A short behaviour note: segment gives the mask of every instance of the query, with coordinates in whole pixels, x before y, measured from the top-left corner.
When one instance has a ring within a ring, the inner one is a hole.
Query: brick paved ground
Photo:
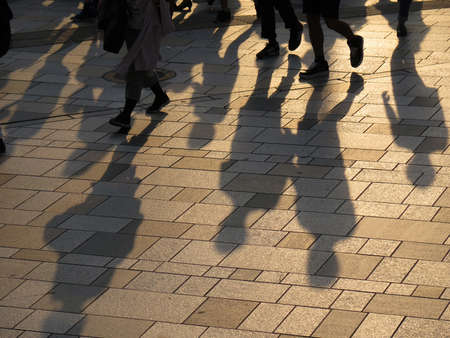
[[[173,101],[163,113],[149,119],[143,112],[154,97],[147,90],[128,134],[120,133],[106,122],[122,106],[124,86],[101,78],[119,61],[119,56],[104,53],[92,38],[92,25],[72,26],[67,19],[76,11],[71,0],[35,2],[16,0],[11,3],[17,17],[14,26],[16,48],[0,60],[0,119],[8,150],[0,159],[0,337],[285,337],[300,336],[329,337],[450,337],[450,153],[446,118],[450,112],[450,10],[448,1],[416,3],[408,24],[410,37],[399,41],[395,33],[395,17],[388,2],[365,1],[370,15],[346,18],[365,39],[365,61],[355,72],[349,65],[347,43],[328,30],[326,42],[331,71],[329,79],[300,84],[297,72],[313,60],[308,39],[293,54],[286,51],[288,32],[278,25],[282,56],[263,62],[256,62],[255,55],[266,43],[259,38],[259,26],[244,22],[254,16],[251,2],[232,3],[238,16],[231,26],[214,28],[205,3],[194,3],[195,11],[183,21],[177,17],[181,29],[166,40],[161,67],[175,71],[178,76],[163,83]],[[349,1],[345,13],[355,13],[356,1]],[[198,21],[206,26],[202,29],[188,29]],[[88,34],[75,37],[84,27]]]

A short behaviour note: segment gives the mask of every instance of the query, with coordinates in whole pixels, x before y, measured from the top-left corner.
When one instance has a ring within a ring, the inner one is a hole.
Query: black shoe
[[[329,71],[329,67],[327,62],[325,60],[321,61],[314,61],[314,62],[307,70],[300,72],[300,80],[306,80],[321,76],[327,75]]]
[[[168,104],[169,104],[170,100],[166,93],[163,94],[163,95],[155,97],[155,99],[151,106],[147,108],[146,113],[148,115],[156,113],[159,113],[162,108]]]
[[[296,28],[291,28],[290,31],[290,36],[289,40],[288,47],[290,51],[293,51],[298,48],[301,42],[303,28],[300,23],[300,26]]]
[[[363,47],[364,41],[362,37],[357,35],[355,35],[347,41],[347,43],[350,48],[350,56],[351,66],[355,68],[359,66],[362,63],[364,54],[363,53]]]
[[[190,12],[191,10],[192,5],[192,1],[190,0],[183,0],[180,4],[175,6],[173,9],[174,12]],[[187,11],[185,10],[187,7]]]
[[[0,138],[0,153],[5,153],[6,151],[6,147],[4,142],[3,139]]]
[[[121,111],[117,116],[109,120],[109,123],[112,125],[117,126],[123,128],[129,129],[131,120],[129,116],[127,116]]]
[[[278,43],[272,43],[274,44],[267,43],[265,47],[259,52],[256,55],[257,59],[263,59],[271,57],[279,56],[280,50]]]
[[[225,23],[231,21],[231,13],[229,9],[222,9],[217,12],[216,21],[217,22]]]
[[[404,23],[398,23],[397,30],[397,36],[399,37],[403,37],[407,36],[408,33],[406,27]]]

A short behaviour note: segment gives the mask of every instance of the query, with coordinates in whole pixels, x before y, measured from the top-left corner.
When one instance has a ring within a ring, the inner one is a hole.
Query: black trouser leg
[[[276,41],[276,25],[275,21],[274,0],[265,0],[260,2],[261,18],[261,33],[262,37],[271,41]]]
[[[275,7],[278,11],[287,29],[296,28],[300,28],[302,24],[300,24],[293,8],[290,0],[276,0],[274,1]]]
[[[399,4],[399,7],[398,18],[404,22],[408,19],[409,11],[412,0],[398,0]]]

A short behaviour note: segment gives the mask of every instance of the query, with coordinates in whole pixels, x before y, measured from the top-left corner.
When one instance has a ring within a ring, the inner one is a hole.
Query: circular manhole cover
[[[176,72],[171,70],[160,68],[156,68],[155,71],[157,74],[159,81],[163,81],[168,80],[175,77],[176,76]],[[126,82],[116,77],[116,72],[114,71],[109,71],[103,75],[103,78],[108,81],[124,84]]]

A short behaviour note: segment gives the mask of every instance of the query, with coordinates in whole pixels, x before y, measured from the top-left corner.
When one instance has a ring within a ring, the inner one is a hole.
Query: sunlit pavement
[[[396,1],[346,1],[341,15],[365,41],[365,60],[359,68],[351,68],[346,40],[325,29],[329,77],[300,83],[298,70],[308,67],[313,59],[306,24],[301,47],[292,53],[287,48],[289,33],[280,21],[276,27],[282,55],[259,62],[254,55],[265,46],[251,1],[231,2],[235,15],[231,24],[217,27],[206,2],[194,2],[191,13],[176,13],[179,30],[168,37],[161,52],[162,85],[172,100],[163,113],[148,117],[143,113],[154,97],[146,89],[129,132],[110,126],[107,121],[123,107],[124,85],[108,76],[122,56],[104,53],[93,23],[74,25],[69,18],[78,11],[72,0],[44,1],[12,0],[14,47],[0,62],[0,123],[8,152],[0,156],[0,337],[294,337],[450,337],[450,153],[446,118],[450,113],[450,0],[415,2],[407,26],[410,35],[399,40],[396,35]]]

